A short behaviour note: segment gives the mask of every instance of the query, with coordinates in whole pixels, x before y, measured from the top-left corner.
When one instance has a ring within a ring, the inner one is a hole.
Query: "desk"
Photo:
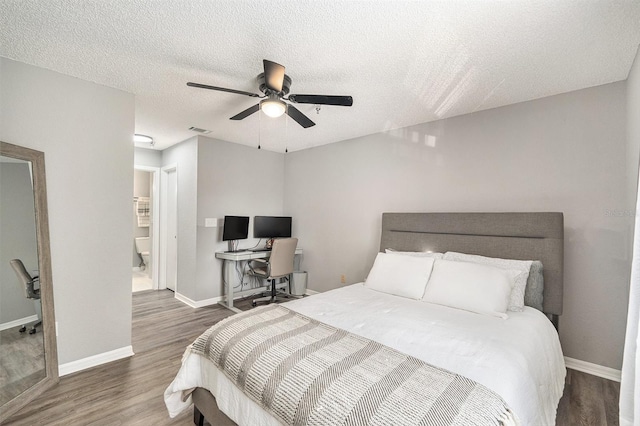
[[[226,263],[224,268],[224,281],[226,284],[226,297],[218,303],[235,312],[242,312],[233,306],[233,302],[234,286],[238,284],[233,273],[235,270],[236,262],[248,261],[254,259],[264,259],[270,257],[272,251],[256,251],[256,252],[245,250],[247,251],[229,252],[216,252],[215,257],[222,260]],[[294,270],[300,270],[300,256],[303,252],[301,248],[296,248],[294,262]]]

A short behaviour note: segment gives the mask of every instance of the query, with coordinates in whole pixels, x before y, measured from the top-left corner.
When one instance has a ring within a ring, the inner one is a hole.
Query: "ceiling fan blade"
[[[283,88],[283,84],[285,73],[285,67],[281,65],[271,61],[265,59],[263,60],[265,80],[266,87],[277,92],[281,92]]]
[[[232,120],[241,120],[256,112],[260,110],[260,104],[257,104],[245,110],[230,118]]]
[[[286,113],[294,120],[304,128],[308,128],[313,126],[316,124],[312,121],[295,107],[291,105],[287,104]]]
[[[296,94],[294,95],[289,95],[288,99],[293,102],[299,103],[312,104],[325,105],[348,106],[353,106],[353,98],[350,96],[342,96],[320,95],[310,95]]]
[[[188,81],[187,86],[206,89],[225,92],[244,95],[252,97],[261,97],[257,94],[243,91],[225,88],[207,85],[197,83],[189,82]]]

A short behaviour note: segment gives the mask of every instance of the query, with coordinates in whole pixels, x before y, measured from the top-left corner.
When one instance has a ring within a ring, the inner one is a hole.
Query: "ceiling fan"
[[[232,120],[241,120],[262,109],[265,114],[271,117],[278,117],[285,113],[303,127],[308,128],[314,126],[314,122],[292,105],[283,101],[306,104],[345,106],[352,106],[353,100],[351,96],[313,95],[292,94],[286,97],[289,93],[292,80],[285,72],[285,67],[267,59],[263,60],[264,72],[258,75],[259,89],[263,95],[237,90],[189,82],[187,86],[232,93],[263,99],[257,104],[245,110],[230,118]]]

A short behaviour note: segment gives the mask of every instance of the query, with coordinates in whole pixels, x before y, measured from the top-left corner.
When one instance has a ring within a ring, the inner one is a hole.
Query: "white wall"
[[[288,154],[285,163],[285,212],[292,215],[296,223],[296,232],[305,251],[304,266],[309,272],[309,288],[322,291],[340,287],[340,274],[346,275],[347,284],[362,281],[370,269],[379,246],[381,214],[386,211],[448,212],[453,211],[562,211],[565,216],[565,292],[564,313],[560,320],[560,338],[566,356],[618,369],[621,365],[630,260],[631,217],[616,217],[615,211],[627,207],[626,179],[625,82],[612,84],[378,134]]]
[[[134,150],[134,164],[137,166],[158,167],[162,167],[162,158],[163,154],[162,151],[158,151],[150,149],[135,147]]]
[[[215,258],[215,251],[227,250],[227,243],[222,241],[222,226],[216,228],[203,226],[206,217],[222,219],[226,215],[250,216],[249,239],[239,241],[239,247],[252,247],[259,241],[252,238],[253,226],[253,216],[258,215],[283,215],[285,154],[267,151],[200,136],[198,140],[197,251],[197,278],[198,286],[195,300],[204,300],[224,294],[221,281],[222,273],[222,262]]]
[[[45,152],[55,312],[58,329],[58,354],[60,365],[95,355],[131,346],[131,270],[130,266],[133,164],[134,98],[131,94],[0,57],[0,140]]]

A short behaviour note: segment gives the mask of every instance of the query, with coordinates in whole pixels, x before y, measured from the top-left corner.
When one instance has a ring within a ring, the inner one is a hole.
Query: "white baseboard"
[[[226,296],[219,296],[211,298],[198,301],[195,301],[181,294],[176,292],[174,297],[180,301],[184,303],[193,308],[199,308],[207,306],[215,305],[221,301],[226,300]],[[250,296],[259,293],[263,291],[267,291],[267,286],[263,286],[249,289],[237,292],[234,292],[234,300]],[[286,287],[286,284],[283,283],[280,287]]]
[[[83,370],[128,357],[135,355],[131,346],[127,346],[122,348],[103,353],[67,363],[59,365],[59,375],[60,377]]]
[[[309,289],[307,289],[305,293],[305,294],[310,296],[311,295],[317,294],[320,292]]]
[[[195,301],[177,292],[176,292],[174,297],[183,303],[193,308],[199,308],[216,304],[224,298],[220,296],[208,299],[201,300],[199,301]]]
[[[621,371],[611,368],[575,359],[568,357],[564,357],[566,367],[569,368],[599,377],[618,382],[622,381],[621,380]]]
[[[0,331],[19,326],[25,325],[29,323],[34,322],[38,320],[38,318],[36,314],[27,317],[8,322],[1,324],[0,325]]]

